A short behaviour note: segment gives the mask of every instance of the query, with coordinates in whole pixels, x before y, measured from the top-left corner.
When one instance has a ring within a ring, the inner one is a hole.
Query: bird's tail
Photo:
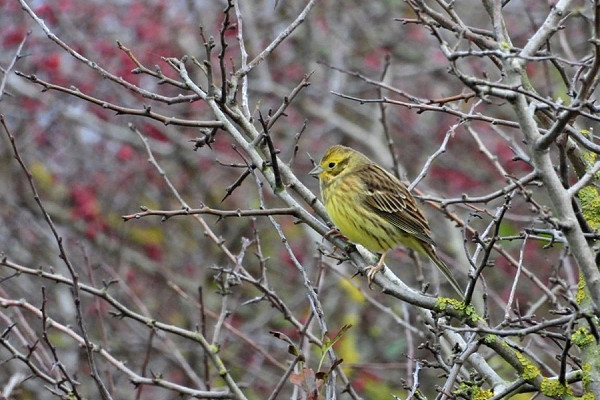
[[[455,291],[459,294],[460,298],[464,300],[464,294],[463,290],[458,283],[452,274],[449,268],[439,257],[436,253],[435,248],[430,245],[423,245],[424,249],[429,258],[433,261],[437,268],[439,269],[449,282]]]

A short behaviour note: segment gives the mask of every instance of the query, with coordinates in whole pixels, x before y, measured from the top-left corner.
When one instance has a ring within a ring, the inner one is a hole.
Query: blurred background
[[[286,343],[269,334],[270,330],[283,332],[304,350],[313,369],[321,356],[253,284],[233,281],[225,297],[219,271],[236,267],[196,219],[178,215],[163,222],[159,216],[124,221],[122,216],[137,213],[141,206],[168,211],[182,207],[152,163],[139,137],[127,127],[131,122],[148,140],[155,159],[187,204],[226,210],[259,208],[261,192],[268,207],[285,207],[266,185],[261,191],[251,175],[227,197],[227,191],[243,173],[245,162],[228,133],[219,130],[210,146],[194,147],[194,140],[204,134],[198,128],[168,125],[139,116],[123,115],[58,91],[42,91],[40,85],[10,72],[2,94],[0,110],[82,282],[98,288],[111,281],[110,293],[128,308],[162,322],[192,330],[201,325],[200,298],[206,310],[208,337],[224,307],[229,314],[217,340],[225,364],[250,398],[267,398],[290,360]],[[416,17],[403,0],[371,1],[319,1],[299,28],[249,75],[249,108],[255,118],[277,109],[307,73],[311,85],[301,90],[271,130],[272,141],[298,178],[318,195],[318,182],[306,174],[328,146],[339,143],[353,146],[410,182],[421,172],[429,157],[443,147],[416,188],[433,202],[491,193],[507,185],[507,176],[522,177],[533,170],[521,157],[526,151],[518,130],[490,120],[512,120],[511,109],[499,100],[478,103],[468,98],[448,106],[457,112],[429,111],[395,104],[364,103],[337,94],[360,99],[390,98],[406,103],[460,96],[470,91],[448,70],[448,61],[427,28],[411,22]],[[422,390],[431,396],[440,371],[426,343],[436,345],[409,306],[368,288],[353,266],[324,256],[332,247],[310,228],[286,216],[276,216],[294,255],[317,288],[332,336],[345,324],[354,325],[334,347],[352,386],[365,398],[406,395],[417,359],[429,360],[433,366],[420,371]],[[136,66],[116,42],[130,49],[140,63],[152,70],[159,68],[168,78],[179,78],[163,58],[191,56],[204,60],[205,51],[199,28],[218,43],[212,59],[218,66],[219,36],[226,2],[213,0],[175,1],[86,0],[29,1],[29,6],[64,43],[107,71],[147,91],[175,98],[182,90],[146,75],[131,72]],[[140,109],[147,106],[163,116],[195,120],[215,119],[205,102],[167,104],[140,96],[86,66],[49,39],[16,0],[0,0],[0,66],[7,69],[27,31],[31,32],[13,69],[122,107]],[[162,331],[155,334],[137,321],[111,317],[112,307],[95,296],[82,295],[82,306],[90,337],[140,374],[157,374],[182,385],[224,387],[214,367],[206,371],[200,346]],[[0,254],[16,264],[69,276],[49,229],[36,204],[28,182],[3,131],[0,142]],[[311,313],[300,274],[273,225],[266,217],[226,218],[202,215],[206,225],[251,275],[268,277],[268,283],[298,321],[307,322]],[[516,196],[501,225],[502,249],[534,271],[544,285],[559,272],[569,285],[576,285],[577,275],[560,245],[540,252],[545,242],[521,241],[520,230],[537,225],[536,216],[526,199]],[[245,44],[250,59],[261,52],[302,11],[305,2],[260,0],[240,3]],[[21,300],[40,307],[45,286],[48,315],[64,324],[75,325],[76,315],[69,286],[1,268],[0,296]],[[442,255],[464,285],[469,265],[465,251],[473,251],[472,234],[448,219],[443,211],[424,205]],[[513,1],[503,10],[514,46],[523,46],[548,13],[546,2]],[[493,255],[495,267],[485,271],[492,319],[502,317],[514,270],[506,258]],[[57,331],[52,338],[67,369],[82,382],[82,393],[94,398],[84,352]],[[487,227],[504,199],[500,197],[488,203],[451,205],[447,208],[479,233]],[[126,376],[106,367],[116,398],[177,398],[177,394],[158,387],[135,388]],[[566,89],[542,63],[531,63],[527,72],[542,96],[563,97]],[[407,252],[400,248],[390,255],[388,265],[410,286],[419,288],[417,269]],[[40,320],[14,309],[1,310],[0,332],[16,320],[31,341],[40,335]],[[585,54],[588,26],[584,16],[559,34],[556,40],[567,37],[574,59]],[[545,292],[523,277],[515,294],[524,314]],[[0,350],[0,382],[7,383],[14,374],[32,374],[5,349]],[[489,30],[489,19],[481,5],[457,1],[463,20]],[[17,399],[37,399],[54,397],[35,376],[19,386]],[[234,12],[232,28],[226,31],[228,70],[241,66]],[[471,59],[461,67],[473,74],[496,73],[485,59]],[[425,281],[439,282],[435,270],[423,259]],[[460,113],[488,116],[464,123]],[[279,398],[289,398],[296,388],[286,384]],[[202,72],[187,62],[194,79],[202,80]],[[443,285],[440,292],[450,295],[450,289]],[[391,148],[401,163],[396,167]]]

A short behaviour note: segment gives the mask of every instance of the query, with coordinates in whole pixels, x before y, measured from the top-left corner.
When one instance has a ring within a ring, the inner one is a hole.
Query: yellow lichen
[[[490,345],[494,343],[498,340],[498,336],[492,334],[488,334],[483,337],[483,343]]]
[[[570,396],[573,394],[571,388],[567,386],[560,383],[557,379],[553,379],[543,378],[541,385],[541,392],[545,395],[549,397],[566,396]]]
[[[590,374],[592,370],[592,365],[589,363],[583,363],[582,366],[582,383],[586,388],[591,382],[591,378]]]
[[[577,345],[578,347],[582,348],[590,344],[595,343],[595,339],[593,335],[589,331],[586,327],[580,327],[571,335],[571,339],[573,343]]]
[[[589,151],[584,151],[583,153],[582,151],[582,156],[586,162],[587,162],[590,167],[595,163],[597,156],[595,152]],[[590,136],[590,131],[585,130],[581,130],[580,133],[581,133],[585,136]]]
[[[483,389],[477,385],[473,384],[462,383],[459,388],[454,391],[454,393],[457,397],[461,396],[475,400],[487,400],[493,396],[493,391],[490,389]]]
[[[521,375],[523,379],[527,380],[531,380],[537,377],[540,373],[539,369],[530,359],[519,352],[515,350],[515,355],[523,367],[523,371]]]
[[[459,386],[453,393],[458,396],[463,395],[464,395],[468,396],[471,390],[471,386],[470,386],[465,383],[461,383]]]
[[[577,305],[581,305],[586,296],[585,290],[586,284],[582,274],[580,275],[579,279],[577,292],[575,297]]]
[[[492,397],[494,395],[493,394],[492,390],[488,389],[484,390],[479,387],[474,387],[473,390],[472,397],[470,397],[474,400],[486,400]]]
[[[600,202],[600,195],[595,187],[589,184],[588,186],[583,188],[577,193],[580,200],[583,214],[588,223],[591,227],[596,229],[600,228],[600,214],[599,210]],[[584,151],[581,155],[586,165],[587,165],[586,170],[590,169],[597,159],[597,153],[590,151]],[[581,133],[587,136],[591,135],[591,132],[587,130],[580,130]],[[598,172],[594,175],[596,180],[600,179],[600,172]]]
[[[600,229],[600,196],[597,191],[595,187],[588,186],[583,188],[578,192],[578,196],[580,200],[581,205],[583,214],[586,220],[591,227],[595,229]]]
[[[446,311],[449,307],[460,313],[459,318],[468,318],[473,322],[477,322],[481,317],[477,313],[475,308],[472,304],[466,305],[464,302],[451,298],[438,297],[436,301],[435,308],[438,311],[442,312]]]

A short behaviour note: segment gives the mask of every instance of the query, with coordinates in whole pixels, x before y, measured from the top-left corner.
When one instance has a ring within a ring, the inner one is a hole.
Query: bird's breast
[[[340,232],[352,242],[363,246],[372,251],[382,253],[395,247],[398,243],[398,232],[391,224],[379,216],[366,206],[361,192],[363,188],[354,182],[341,180],[331,182],[327,185],[322,185],[323,198],[327,212],[332,221]]]

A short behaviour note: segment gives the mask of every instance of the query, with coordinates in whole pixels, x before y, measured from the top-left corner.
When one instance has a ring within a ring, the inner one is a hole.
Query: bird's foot
[[[384,269],[384,264],[386,253],[383,253],[380,258],[376,265],[372,265],[365,268],[365,273],[367,278],[369,289],[372,289],[372,283],[374,278],[376,274]]]
[[[328,231],[324,236],[325,239],[333,239],[340,238],[346,240],[344,241],[348,241],[347,237],[342,234],[338,229],[332,229]]]
[[[385,268],[383,264],[384,263],[379,263],[375,265],[367,266],[365,269],[365,273],[368,283],[369,289],[373,290],[372,289],[372,284],[376,274],[381,271]]]

